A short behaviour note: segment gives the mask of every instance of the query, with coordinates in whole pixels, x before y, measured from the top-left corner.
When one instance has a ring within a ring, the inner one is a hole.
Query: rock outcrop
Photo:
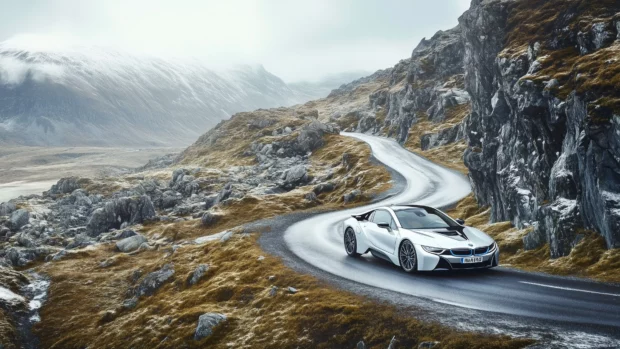
[[[197,327],[195,331],[194,338],[196,340],[200,340],[208,337],[212,335],[214,328],[223,322],[227,320],[227,318],[224,314],[216,313],[207,313],[200,316],[199,318]]]
[[[124,222],[131,224],[141,223],[148,219],[155,217],[155,209],[149,197],[144,195],[137,198],[129,197],[125,197],[108,201],[105,206],[94,211],[88,222],[86,229],[88,235],[92,236],[96,236],[113,228],[119,229]]]
[[[604,236],[609,248],[620,247],[620,110],[618,100],[618,87],[607,81],[598,81],[598,69],[606,70],[606,77],[620,72],[619,64],[604,58],[618,53],[618,18],[612,16],[620,11],[620,4],[598,4],[576,0],[583,6],[568,6],[563,2],[542,8],[543,2],[519,1],[474,1],[471,8],[459,19],[465,48],[465,84],[472,101],[472,113],[466,125],[469,147],[464,156],[478,203],[491,206],[493,221],[511,220],[520,229],[533,224],[534,230],[525,239],[525,248],[535,248],[549,242],[552,258],[569,254],[576,237],[576,230],[583,227],[598,231]],[[537,26],[537,15],[544,16],[550,10],[556,19],[547,24],[547,28],[536,35],[523,30],[528,26]],[[576,62],[589,65],[590,71],[583,70]]]

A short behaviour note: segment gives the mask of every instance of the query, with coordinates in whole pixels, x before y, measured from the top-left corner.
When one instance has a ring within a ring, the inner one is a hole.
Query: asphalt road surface
[[[535,337],[543,341],[542,347],[577,347],[620,348],[620,286],[534,273],[526,273],[501,267],[490,270],[407,274],[394,265],[367,255],[357,259],[348,257],[344,251],[342,222],[352,214],[362,212],[372,208],[391,204],[414,203],[443,207],[452,205],[470,193],[469,181],[463,175],[435,164],[404,149],[391,139],[360,134],[344,134],[363,140],[371,146],[374,157],[393,171],[400,182],[396,193],[365,207],[319,214],[293,215],[279,219],[280,228],[264,238],[262,244],[268,250],[283,257],[284,261],[303,272],[309,272],[343,288],[365,295],[403,305],[411,305],[427,309],[428,317],[463,329]],[[277,243],[274,234],[282,241],[279,230],[284,233],[284,243]]]

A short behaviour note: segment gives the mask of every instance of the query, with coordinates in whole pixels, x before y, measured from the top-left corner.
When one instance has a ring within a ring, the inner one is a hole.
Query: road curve
[[[369,135],[344,133],[369,144],[375,158],[404,177],[406,184],[402,191],[381,201],[363,207],[314,215],[290,225],[284,233],[285,244],[294,255],[315,267],[337,277],[374,287],[420,298],[427,301],[478,311],[506,314],[546,321],[550,323],[561,322],[592,327],[604,327],[615,332],[620,326],[620,286],[532,273],[524,273],[505,268],[472,272],[443,272],[406,274],[397,267],[367,255],[357,259],[349,258],[344,251],[341,223],[351,215],[379,206],[402,203],[417,203],[441,207],[453,204],[470,193],[470,184],[463,175],[437,165],[406,150],[393,140]]]

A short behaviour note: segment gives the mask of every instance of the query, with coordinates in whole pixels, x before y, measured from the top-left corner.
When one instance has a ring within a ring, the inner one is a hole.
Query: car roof
[[[435,208],[429,206],[421,205],[407,205],[402,204],[398,205],[394,205],[377,208],[378,209],[391,209],[395,211],[398,210],[400,210],[412,208],[417,208],[430,209],[435,210]]]

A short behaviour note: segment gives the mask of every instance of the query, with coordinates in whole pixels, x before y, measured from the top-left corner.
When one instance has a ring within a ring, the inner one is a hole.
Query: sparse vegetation
[[[439,340],[443,344],[439,348],[521,348],[531,344],[531,340],[463,333],[435,324],[426,324],[412,318],[413,309],[397,309],[389,305],[373,303],[366,299],[328,287],[312,277],[300,275],[286,267],[275,257],[259,258],[263,253],[255,242],[256,234],[236,236],[224,243],[218,241],[200,245],[183,245],[170,255],[169,250],[145,251],[135,256],[117,255],[109,245],[88,250],[56,263],[43,265],[40,269],[52,277],[50,295],[41,315],[45,322],[35,330],[45,348],[81,348],[94,345],[99,348],[132,347],[174,348],[178,347],[243,348],[353,348],[361,338],[371,347],[385,348],[393,335],[397,334],[400,347],[412,347],[425,340]],[[165,263],[174,263],[175,280],[164,285],[152,297],[142,297],[135,309],[128,310],[121,307],[127,291],[133,284],[131,280],[134,271],[141,270],[144,274],[160,268]],[[218,312],[226,314],[228,320],[216,329],[212,336],[201,341],[192,340],[198,317],[205,312]],[[199,264],[209,264],[209,271],[197,285],[190,286],[184,281]],[[113,265],[102,269],[98,263],[116,255]],[[156,236],[163,227],[151,226],[148,235]],[[286,291],[290,285],[299,290],[295,295]],[[278,287],[275,297],[270,295],[271,286]]]
[[[410,127],[408,139],[404,145],[407,149],[432,161],[467,175],[468,170],[463,161],[463,154],[467,147],[466,143],[463,141],[456,142],[424,151],[421,147],[420,137],[426,134],[436,133],[459,124],[470,114],[470,104],[463,104],[448,109],[446,112],[446,119],[439,123],[432,122],[424,111],[417,111],[418,121]]]
[[[448,212],[451,216],[465,219],[467,225],[477,227],[491,236],[497,241],[501,251],[501,261],[502,265],[528,270],[560,275],[567,275],[591,278],[600,281],[620,283],[620,249],[607,249],[604,238],[599,234],[588,231],[580,231],[584,238],[573,248],[568,256],[553,259],[549,259],[549,246],[545,245],[536,250],[524,251],[522,238],[533,228],[517,229],[509,222],[490,223],[490,208],[479,207],[472,194],[459,202],[456,208]]]

